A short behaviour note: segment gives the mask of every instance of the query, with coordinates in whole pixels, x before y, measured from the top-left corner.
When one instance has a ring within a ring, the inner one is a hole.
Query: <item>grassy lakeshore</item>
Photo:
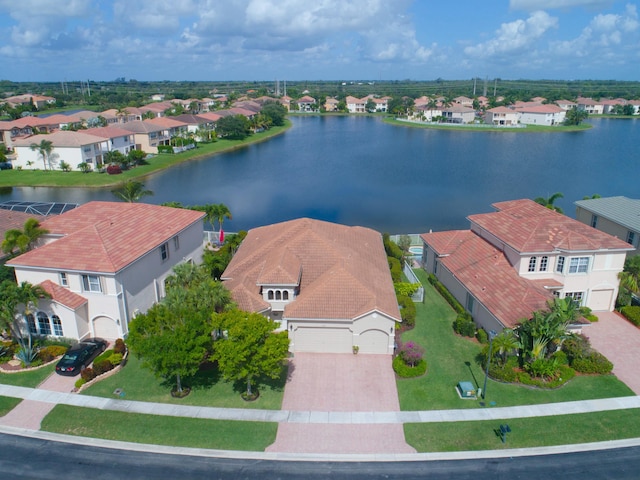
[[[199,144],[197,149],[177,154],[160,154],[152,157],[148,160],[149,164],[135,167],[118,175],[109,175],[105,173],[92,173],[34,170],[0,170],[0,187],[26,186],[59,187],[113,187],[125,180],[143,178],[186,161],[207,157],[241,148],[267,140],[272,137],[283,133],[292,126],[290,120],[285,120],[285,125],[252,135],[244,140],[230,140],[222,139],[216,142],[207,144]]]
[[[525,128],[495,127],[483,124],[473,125],[441,124],[434,124],[404,121],[397,120],[391,117],[386,117],[383,121],[389,124],[399,126],[415,128],[422,128],[446,130],[482,132],[496,132],[501,133],[505,132],[514,133],[529,133],[552,132],[556,133],[567,132],[574,132],[587,130],[593,128],[592,124],[585,123],[575,126],[553,126],[529,125]]]

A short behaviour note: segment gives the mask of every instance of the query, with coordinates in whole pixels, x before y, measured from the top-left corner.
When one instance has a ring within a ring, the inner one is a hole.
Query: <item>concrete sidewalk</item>
[[[12,397],[54,405],[59,404],[125,412],[209,419],[257,421],[302,424],[338,424],[349,425],[423,423],[496,420],[585,413],[640,408],[640,396],[634,396],[510,407],[492,407],[476,409],[463,409],[419,411],[347,412],[240,409],[191,406],[122,400],[74,394],[0,384],[0,396]],[[4,425],[5,417],[0,418],[0,425]]]

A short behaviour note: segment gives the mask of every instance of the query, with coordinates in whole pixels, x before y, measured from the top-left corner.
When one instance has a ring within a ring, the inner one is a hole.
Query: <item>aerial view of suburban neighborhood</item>
[[[640,82],[636,70],[640,25],[636,4],[601,0],[508,0],[483,8],[466,0],[456,29],[447,19],[424,32],[423,16],[445,18],[452,8],[415,2],[331,1],[315,6],[296,0],[280,5],[264,0],[240,1],[224,6],[200,0],[178,6],[165,2],[61,2],[57,9],[41,0],[27,0],[19,5],[2,5],[0,56],[6,66],[0,84],[0,440],[7,454],[0,469],[9,478],[95,477],[164,478],[503,478],[604,478],[632,479],[640,464],[640,376],[636,370],[640,348]]]

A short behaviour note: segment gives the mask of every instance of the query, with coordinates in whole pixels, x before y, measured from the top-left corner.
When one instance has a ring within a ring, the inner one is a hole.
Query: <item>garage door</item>
[[[589,307],[594,311],[609,311],[611,307],[613,296],[613,290],[595,290],[591,292],[589,303]]]
[[[293,347],[293,351],[298,352],[331,353],[352,353],[352,332],[346,328],[300,327],[294,330]]]
[[[119,332],[116,323],[113,319],[106,317],[97,317],[93,322],[95,336],[100,338],[109,339],[115,339],[119,338]]]
[[[381,330],[369,330],[360,334],[354,341],[358,343],[360,353],[377,354],[387,354],[389,351],[388,347],[389,343],[389,335]]]

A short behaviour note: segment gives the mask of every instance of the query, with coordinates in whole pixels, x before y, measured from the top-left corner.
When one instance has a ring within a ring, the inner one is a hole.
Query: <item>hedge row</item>
[[[430,274],[428,278],[430,282],[434,287],[456,312],[460,314],[466,313],[466,311],[462,305],[458,301],[441,282],[438,281],[434,274]]]
[[[632,323],[636,326],[640,326],[640,306],[625,306],[620,309],[621,313]]]

